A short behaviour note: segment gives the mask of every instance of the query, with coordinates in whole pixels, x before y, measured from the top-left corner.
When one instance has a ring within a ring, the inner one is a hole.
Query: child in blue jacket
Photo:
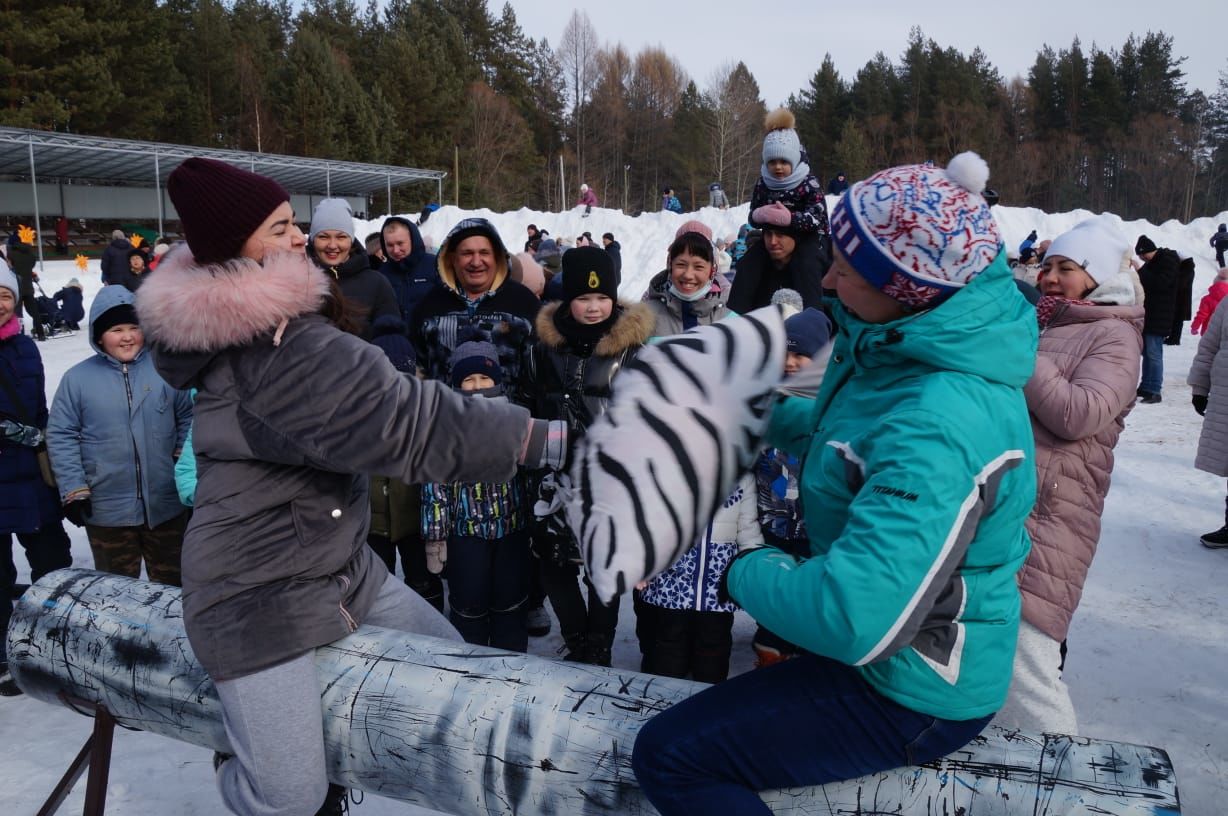
[[[526,619],[531,559],[527,526],[525,487],[520,471],[511,481],[495,483],[479,482],[427,483],[422,486],[422,537],[425,542],[427,569],[437,574],[445,569],[449,587],[450,620],[467,642],[521,652],[527,649]],[[487,342],[469,341],[458,345],[451,358],[450,378],[453,388],[474,398],[504,399],[504,376],[495,347]]]

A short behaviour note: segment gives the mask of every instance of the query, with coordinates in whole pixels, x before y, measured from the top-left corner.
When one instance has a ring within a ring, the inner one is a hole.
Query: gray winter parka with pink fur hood
[[[1099,540],[1102,513],[1114,462],[1113,451],[1135,399],[1142,345],[1143,308],[1139,306],[1082,305],[1069,303],[1060,306],[1040,336],[1036,368],[1025,390],[1035,440],[1037,464],[1037,503],[1026,521],[1033,548],[1018,577],[1023,601],[1023,618],[1057,642],[1065,638]]]
[[[273,666],[348,634],[364,619],[388,573],[366,544],[369,521],[368,476],[375,473],[404,481],[506,481],[513,476],[529,423],[525,409],[491,400],[465,400],[442,385],[408,378],[396,371],[379,348],[338,330],[318,313],[330,286],[325,275],[302,254],[272,255],[262,265],[244,258],[210,266],[198,266],[185,245],[168,254],[137,295],[137,309],[160,374],[177,388],[198,388],[193,436],[199,474],[195,509],[185,540],[182,561],[184,622],[195,654],[215,681],[234,679]]]

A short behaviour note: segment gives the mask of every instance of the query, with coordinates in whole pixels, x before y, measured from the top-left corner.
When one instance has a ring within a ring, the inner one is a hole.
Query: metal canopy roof
[[[53,180],[131,184],[162,187],[170,173],[189,157],[204,157],[220,160],[272,177],[292,193],[326,193],[330,195],[368,195],[412,182],[429,181],[441,182],[447,172],[402,167],[188,146],[132,140],[95,137],[4,127],[0,127],[0,177],[29,180],[33,172],[39,181]]]

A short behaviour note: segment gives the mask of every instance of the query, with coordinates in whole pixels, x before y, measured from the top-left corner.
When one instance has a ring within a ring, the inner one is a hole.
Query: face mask
[[[711,289],[711,281],[707,287],[702,287],[695,292],[689,295],[681,293],[675,286],[671,280],[668,289],[670,294],[680,300],[688,302],[696,302],[708,295]]]

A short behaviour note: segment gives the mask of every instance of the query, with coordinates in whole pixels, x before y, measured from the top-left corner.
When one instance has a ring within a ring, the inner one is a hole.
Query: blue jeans
[[[527,602],[531,561],[527,531],[518,531],[494,540],[453,535],[449,538],[446,574],[449,586],[450,620],[467,642],[512,651],[526,652],[528,636],[526,626]]]
[[[1144,392],[1160,394],[1162,389],[1163,375],[1163,349],[1164,335],[1144,334],[1143,338],[1144,344],[1143,349],[1141,382],[1139,388]]]
[[[772,813],[755,791],[798,786],[812,786],[933,760],[965,746],[987,725],[991,716],[965,721],[951,721],[912,711],[879,694],[851,667],[804,652],[794,659],[744,674],[707,689],[657,715],[641,729],[634,747],[631,763],[644,794],[663,816],[704,813],[737,816]]]

